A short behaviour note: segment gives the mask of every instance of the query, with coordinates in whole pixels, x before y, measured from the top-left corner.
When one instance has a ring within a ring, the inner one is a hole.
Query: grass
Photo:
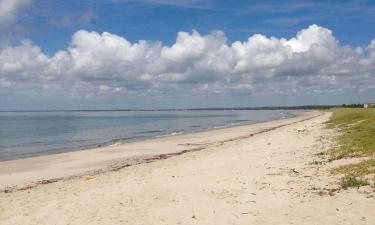
[[[373,159],[371,159],[363,161],[358,163],[346,165],[336,168],[335,171],[339,173],[345,174],[349,174],[353,176],[359,177],[364,176],[371,174],[375,174],[375,158]]]
[[[356,163],[342,166],[334,169],[334,171],[345,175],[341,181],[341,186],[345,189],[349,187],[357,187],[369,185],[368,180],[364,178],[375,174],[375,108],[368,109],[354,108],[337,108],[330,110],[334,113],[327,123],[327,128],[335,128],[339,130],[340,134],[337,138],[338,146],[334,148],[329,152],[331,161],[343,158],[358,157],[364,156],[369,157],[369,159]],[[375,176],[374,178],[374,184],[375,182]]]
[[[368,181],[366,179],[358,178],[354,176],[350,175],[345,175],[341,180],[341,186],[343,189],[347,189],[353,187],[354,187],[358,188],[362,186],[366,186],[369,185]]]
[[[360,156],[371,156],[375,154],[375,108],[367,109],[360,109],[338,108],[336,109],[332,109],[333,115],[326,125],[330,128],[337,128],[340,130],[341,134],[337,139],[339,146],[331,151],[331,158],[336,159]]]

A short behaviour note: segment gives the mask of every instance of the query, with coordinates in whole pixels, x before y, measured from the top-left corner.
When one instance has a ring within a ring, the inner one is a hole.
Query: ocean
[[[0,161],[10,160],[14,159],[39,155],[71,151],[93,147],[108,145],[127,142],[149,138],[181,134],[239,125],[243,124],[247,124],[293,116],[293,111],[289,110],[181,110],[177,111],[67,111],[45,112],[0,112]]]

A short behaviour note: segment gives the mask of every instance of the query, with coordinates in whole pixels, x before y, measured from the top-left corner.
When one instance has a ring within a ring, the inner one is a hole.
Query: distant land
[[[339,105],[311,105],[289,106],[271,106],[249,107],[220,107],[198,108],[187,108],[183,109],[175,108],[177,109],[172,108],[150,109],[77,109],[55,110],[0,110],[0,112],[89,112],[112,111],[186,111],[209,110],[301,110],[322,109],[326,109],[342,107],[353,108],[363,108],[363,104],[343,104]]]

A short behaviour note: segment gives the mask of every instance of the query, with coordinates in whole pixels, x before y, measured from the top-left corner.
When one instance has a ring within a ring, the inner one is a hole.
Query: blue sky
[[[131,41],[136,41],[141,39],[155,41],[159,40],[167,45],[174,44],[177,32],[195,29],[204,34],[216,30],[223,30],[230,41],[239,40],[243,41],[253,34],[260,33],[268,36],[283,37],[293,37],[295,32],[312,24],[316,24],[331,29],[340,42],[345,45],[366,46],[375,35],[375,1],[246,1],[182,0],[178,1],[166,0],[135,1],[129,0],[56,0],[52,1],[44,0],[38,0],[31,9],[26,12],[20,22],[27,24],[26,36],[42,47],[47,53],[52,53],[67,46],[73,33],[78,29],[93,30],[99,32],[105,31],[125,37]],[[86,15],[86,19],[80,18]]]
[[[375,2],[367,0],[323,1],[277,1],[151,0],[91,0],[53,0],[0,0],[0,110],[77,109],[162,108],[220,107],[358,103],[363,102],[374,102],[375,81]]]

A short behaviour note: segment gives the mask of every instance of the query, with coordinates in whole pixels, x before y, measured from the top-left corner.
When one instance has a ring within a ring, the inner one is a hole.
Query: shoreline
[[[89,174],[93,174],[102,173],[131,165],[147,162],[170,155],[193,151],[197,149],[201,150],[217,142],[223,143],[229,141],[254,135],[263,129],[278,128],[279,125],[284,126],[309,117],[314,116],[320,111],[299,111],[290,117],[232,126],[221,128],[216,128],[181,134],[158,137],[153,137],[135,141],[70,151],[66,152],[51,154],[46,154],[35,156],[4,161],[0,161],[0,190],[14,190],[32,187],[40,184],[54,182],[58,180],[68,179]],[[210,138],[209,136],[224,133],[228,133],[232,134],[227,137],[219,138]],[[160,149],[153,151],[153,144],[161,144],[171,150]],[[99,160],[94,158],[99,155],[103,157]],[[189,140],[190,137],[197,140]],[[204,143],[193,143],[195,142],[206,142]],[[250,132],[245,130],[250,128]],[[186,141],[191,143],[181,143]],[[113,157],[113,155],[118,155],[118,157]]]
[[[141,142],[130,146],[87,154],[73,154],[84,159],[73,165],[88,168],[84,162],[95,162],[85,158],[93,155],[97,158],[124,156],[121,152],[135,148],[142,152],[149,148],[158,154],[148,155],[148,161],[139,161],[132,165],[121,162],[111,169],[99,173],[59,180],[46,180],[39,185],[27,187],[23,189],[0,192],[0,220],[3,225],[26,224],[34,225],[127,224],[153,224],[157,225],[174,224],[236,224],[240,225],[257,224],[271,225],[275,224],[348,225],[353,224],[372,225],[375,220],[374,212],[375,200],[371,187],[361,187],[357,189],[340,189],[340,176],[331,173],[331,169],[338,163],[328,161],[325,154],[336,144],[331,140],[338,132],[327,128],[325,123],[332,113],[315,111],[293,118],[201,133]],[[40,172],[48,170],[57,172],[56,164],[39,161]],[[61,170],[72,168],[66,164],[60,165],[61,161],[57,161]],[[70,161],[72,158],[63,157],[58,160]],[[94,161],[102,165],[103,161]]]
[[[212,130],[224,129],[233,127],[244,126],[276,120],[283,119],[291,118],[295,117],[304,112],[312,111],[314,110],[288,110],[282,117],[265,119],[256,121],[249,120],[245,122],[240,122],[234,125],[233,122],[221,125],[217,125],[210,127],[202,127],[198,129],[185,130],[181,131],[174,131],[170,133],[159,134],[154,136],[150,135],[151,136],[133,136],[120,138],[116,138],[106,141],[98,143],[89,144],[81,146],[73,147],[66,147],[31,153],[23,153],[16,156],[12,156],[3,158],[0,158],[0,163],[3,162],[16,160],[36,157],[67,153],[71,152],[80,151],[92,150],[93,149],[105,147],[110,147],[113,145],[121,145],[129,143],[142,141],[155,139],[181,135],[211,131]]]

